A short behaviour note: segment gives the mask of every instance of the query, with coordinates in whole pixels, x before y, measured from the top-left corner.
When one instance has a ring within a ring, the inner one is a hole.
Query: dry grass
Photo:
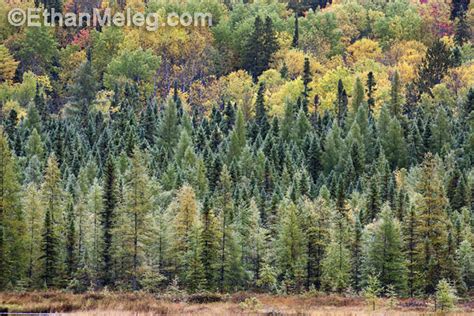
[[[381,300],[376,311],[372,312],[368,309],[363,299],[359,297],[348,297],[333,295],[278,296],[244,292],[231,295],[199,294],[184,296],[178,298],[168,295],[155,296],[151,294],[140,293],[97,292],[81,294],[74,294],[63,292],[50,291],[51,292],[0,293],[0,312],[16,312],[45,313],[51,312],[62,313],[71,313],[75,315],[174,315],[178,314],[199,315],[224,315],[247,314],[272,315],[356,316],[363,315],[432,315],[433,307],[428,302],[421,300],[408,299],[400,300],[394,309],[387,309],[387,302]],[[452,315],[474,315],[474,303],[469,299],[466,303],[460,304],[458,310]],[[257,309],[248,309],[241,303],[254,296],[259,302]]]

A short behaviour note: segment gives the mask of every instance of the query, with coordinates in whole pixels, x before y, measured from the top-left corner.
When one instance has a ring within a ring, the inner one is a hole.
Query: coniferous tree
[[[270,127],[268,120],[268,118],[265,107],[264,98],[265,87],[263,83],[259,83],[259,88],[257,93],[256,104],[255,127],[256,131],[257,129],[262,137],[263,138],[265,138]],[[257,134],[255,131],[253,137],[256,138]]]
[[[352,108],[351,110],[354,115],[358,112],[359,106],[363,103],[365,94],[364,89],[362,82],[358,76],[356,80],[353,91],[352,104]]]
[[[76,238],[76,234],[75,219],[73,206],[70,202],[67,207],[66,224],[66,268],[66,278],[70,281],[73,277],[77,267]]]
[[[464,239],[461,243],[456,253],[457,257],[457,261],[460,267],[461,279],[465,287],[469,289],[474,286],[474,251],[471,243],[468,239]]]
[[[322,263],[323,273],[322,278],[324,287],[332,291],[336,291],[340,293],[350,285],[350,257],[351,259],[350,251],[347,246],[349,240],[348,221],[345,209],[345,202],[342,196],[341,186],[339,186],[339,206],[335,205],[339,210],[334,211],[331,227],[331,240],[326,249],[326,253]]]
[[[294,17],[295,20],[294,25],[294,30],[292,42],[292,46],[293,48],[297,48],[299,43],[299,29],[298,20],[298,16],[297,12],[295,12]]]
[[[466,20],[466,14],[464,13],[458,16],[456,21],[455,28],[455,32],[454,39],[457,45],[461,46],[468,42],[471,37],[471,31],[470,26]],[[457,1],[452,1],[455,2]]]
[[[199,242],[200,236],[200,226],[194,190],[188,186],[183,186],[180,190],[177,197],[177,212],[174,221],[173,252],[176,259],[176,271],[180,278],[186,285],[195,290],[202,286],[204,275],[202,268],[201,255]]]
[[[351,278],[351,282],[354,289],[357,292],[361,290],[362,280],[362,263],[363,259],[362,248],[362,241],[363,227],[361,222],[359,216],[357,216],[355,222],[353,231],[353,235],[351,247],[352,254],[351,261],[351,270],[352,268],[351,274],[352,274]]]
[[[308,112],[309,98],[309,94],[312,90],[309,86],[312,80],[312,77],[310,65],[309,58],[306,57],[304,61],[303,78],[303,85],[304,87],[302,95],[303,97],[302,104],[302,108],[305,114],[309,113]]]
[[[380,218],[374,224],[373,231],[368,233],[372,235],[367,242],[364,263],[364,270],[367,279],[370,274],[378,275],[379,280],[384,289],[392,285],[398,293],[404,293],[406,282],[405,260],[402,253],[402,245],[400,225],[394,217],[392,212],[387,204],[385,204],[380,214]]]
[[[280,220],[279,227],[280,232],[277,239],[278,257],[278,265],[282,275],[285,285],[291,289],[296,291],[300,290],[303,285],[304,280],[306,257],[303,232],[301,226],[301,219],[298,217],[296,205],[292,201],[284,200],[281,205],[279,211],[279,216]]]
[[[407,261],[406,263],[407,273],[407,286],[408,294],[412,297],[414,296],[416,291],[417,259],[417,248],[416,250],[417,242],[417,218],[415,208],[410,206],[407,214],[404,218],[402,227],[403,233],[404,251],[404,255]]]
[[[43,207],[41,199],[41,195],[38,186],[34,183],[29,183],[24,192],[24,199],[23,203],[25,210],[26,239],[27,263],[28,264],[27,269],[28,285],[31,286],[38,281],[39,265],[37,260],[40,256],[40,246],[42,233],[41,230],[41,222],[44,218],[43,211]]]
[[[124,217],[124,225],[121,230],[123,241],[125,245],[124,254],[131,259],[130,266],[127,270],[127,279],[129,280],[131,288],[135,290],[139,289],[139,275],[140,269],[145,263],[146,253],[149,248],[147,246],[151,242],[153,227],[150,223],[151,205],[151,185],[144,155],[139,149],[135,148],[130,162],[130,166],[125,178],[125,190],[123,215]]]
[[[367,101],[369,112],[371,115],[373,113],[375,104],[374,93],[376,89],[375,87],[376,85],[375,79],[372,71],[368,73],[367,82]]]
[[[416,258],[418,278],[417,283],[420,288],[426,293],[434,293],[437,283],[448,272],[447,261],[448,221],[446,211],[448,203],[439,174],[439,168],[437,160],[431,154],[427,154],[423,163],[419,179],[416,188],[420,196],[415,204],[417,215],[417,221],[415,232],[417,237],[416,252]]]
[[[273,23],[270,17],[266,16],[265,22],[263,22],[259,15],[255,19],[253,32],[251,33],[246,42],[242,60],[243,68],[247,70],[253,76],[254,80],[265,70],[267,69],[273,54],[277,51],[278,47],[275,32],[273,29]]]
[[[220,241],[219,262],[219,271],[218,284],[221,292],[229,289],[236,288],[239,284],[241,277],[240,253],[237,247],[236,243],[234,223],[234,208],[231,189],[231,177],[226,165],[224,165],[220,176],[218,188],[217,208],[220,228],[219,237]]]
[[[62,189],[59,166],[54,154],[48,158],[47,165],[42,186],[42,198],[45,209],[44,225],[43,225],[41,254],[42,266],[42,280],[46,286],[57,286],[62,274],[61,256],[62,258],[61,250],[63,243],[61,240],[64,234],[62,227],[64,227],[62,218],[64,193]]]
[[[390,104],[390,110],[391,114],[399,119],[400,119],[401,115],[401,105],[400,86],[400,80],[398,72],[396,71],[391,81]]]
[[[11,282],[17,282],[25,268],[25,259],[23,234],[24,224],[21,213],[20,200],[20,186],[15,163],[15,158],[11,151],[5,133],[0,126],[0,287],[5,288]]]
[[[437,40],[427,49],[426,55],[422,62],[419,66],[416,80],[415,81],[418,93],[418,98],[423,93],[427,93],[432,96],[431,88],[435,85],[440,83],[443,78],[452,64],[451,52],[441,40]]]
[[[344,123],[345,117],[347,113],[348,100],[346,90],[345,90],[341,79],[338,81],[337,96],[336,106],[337,110],[337,121],[339,126],[343,127]]]
[[[103,207],[100,216],[100,223],[102,227],[102,238],[101,261],[102,265],[101,270],[102,271],[101,276],[103,285],[105,286],[109,285],[113,282],[112,277],[112,253],[113,233],[115,225],[117,202],[118,202],[117,193],[117,179],[115,166],[111,157],[109,157],[106,162],[103,179]]]
[[[216,238],[219,234],[219,224],[214,212],[210,207],[208,198],[204,202],[201,218],[202,226],[201,241],[202,247],[201,258],[205,276],[205,289],[212,290],[216,289],[217,283],[217,278],[219,263],[219,251],[220,249],[218,240]]]

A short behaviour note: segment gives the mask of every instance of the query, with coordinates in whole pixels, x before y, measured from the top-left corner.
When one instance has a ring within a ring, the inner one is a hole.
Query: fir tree
[[[23,219],[21,215],[20,198],[20,186],[15,163],[15,158],[10,149],[4,130],[0,126],[0,287],[5,289],[10,282],[16,282],[26,266],[23,240],[24,228]]]
[[[417,272],[419,277],[417,283],[425,293],[434,293],[436,285],[447,272],[449,268],[446,266],[447,252],[447,231],[448,231],[446,210],[448,203],[444,194],[443,185],[439,176],[438,164],[435,158],[428,154],[423,162],[420,177],[416,187],[420,197],[415,204],[417,215],[417,223],[415,229],[415,233],[417,237],[416,254]]]
[[[277,239],[278,257],[278,266],[286,285],[297,291],[303,286],[305,262],[306,261],[303,231],[300,224],[301,220],[298,218],[296,205],[292,202],[285,199],[280,206],[279,215],[280,220],[279,229],[280,233]]]
[[[299,43],[299,29],[298,20],[298,16],[297,12],[295,12],[294,17],[295,22],[294,23],[294,30],[292,42],[292,46],[293,48],[297,48]]]
[[[58,285],[62,273],[61,260],[61,249],[63,245],[61,241],[63,234],[61,227],[63,227],[62,213],[64,193],[61,186],[61,182],[59,166],[54,154],[48,158],[47,166],[44,177],[44,181],[42,185],[42,197],[45,208],[45,213],[42,237],[42,250],[40,259],[42,260],[42,279],[47,287]]]
[[[265,107],[264,98],[265,87],[263,83],[259,83],[259,88],[257,93],[256,106],[255,125],[255,129],[258,130],[263,139],[264,138],[265,138],[270,127]],[[256,138],[257,134],[258,133],[254,133],[253,137]]]
[[[107,160],[104,171],[103,184],[104,191],[103,196],[103,207],[100,216],[100,221],[102,228],[102,252],[101,256],[102,266],[102,282],[104,286],[110,285],[112,282],[112,251],[113,233],[115,224],[117,201],[117,184],[116,171],[113,160],[110,156]]]
[[[391,285],[396,289],[398,293],[403,293],[406,285],[405,262],[402,252],[402,245],[400,225],[393,215],[388,205],[385,204],[380,214],[379,220],[374,223],[373,232],[373,237],[369,238],[370,242],[366,247],[367,251],[364,262],[364,269],[366,272],[366,280],[370,274],[374,274],[378,275],[379,280],[382,286],[386,288]]]
[[[312,77],[310,65],[309,58],[306,57],[304,61],[303,79],[303,83],[304,87],[302,95],[303,97],[302,104],[302,108],[305,114],[308,114],[309,94],[312,90],[309,86],[312,80]]]
[[[367,101],[369,112],[371,115],[373,113],[375,104],[374,93],[376,89],[375,87],[376,85],[375,79],[372,71],[368,73],[367,82]]]
[[[419,66],[417,76],[415,83],[420,97],[422,93],[428,93],[431,97],[432,95],[431,89],[434,85],[439,84],[451,66],[451,52],[442,41],[438,40],[433,43],[428,49],[425,57]]]
[[[400,80],[398,72],[396,71],[391,81],[390,104],[390,111],[392,115],[398,118],[402,117],[401,116],[401,107],[400,84]]]

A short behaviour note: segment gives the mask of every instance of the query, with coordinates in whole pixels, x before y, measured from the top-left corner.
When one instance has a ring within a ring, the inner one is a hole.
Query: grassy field
[[[416,299],[407,299],[391,301],[380,299],[377,303],[375,312],[367,305],[363,298],[357,297],[347,297],[332,295],[318,295],[282,296],[246,293],[238,293],[230,295],[204,294],[187,295],[175,294],[152,295],[147,293],[132,293],[96,292],[81,294],[75,294],[49,291],[51,292],[0,293],[0,314],[4,312],[23,313],[46,313],[50,312],[69,313],[76,315],[122,315],[189,314],[212,315],[249,314],[274,315],[283,315],[292,314],[340,316],[348,315],[431,315],[435,311],[433,302]],[[457,304],[457,309],[449,314],[455,315],[474,315],[474,300],[466,300]]]

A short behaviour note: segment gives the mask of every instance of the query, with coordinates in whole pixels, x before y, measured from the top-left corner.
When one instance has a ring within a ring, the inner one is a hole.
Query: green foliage
[[[112,89],[118,84],[128,81],[140,83],[150,83],[151,80],[156,71],[159,66],[161,59],[153,54],[151,50],[145,50],[141,49],[130,51],[123,51],[108,64],[104,77],[104,85],[110,89]]]
[[[213,12],[213,27],[164,28],[159,32],[145,32],[139,28],[102,27],[96,30],[65,28],[12,28],[5,19],[12,4],[0,3],[0,252],[0,289],[114,290],[160,293],[165,289],[180,294],[204,290],[227,292],[246,290],[278,293],[329,292],[366,294],[372,304],[380,294],[388,297],[425,296],[448,291],[443,279],[450,280],[460,295],[468,295],[474,286],[473,250],[474,124],[474,103],[471,38],[466,35],[471,17],[464,0],[453,1],[451,7],[430,2],[418,4],[403,0],[370,3],[311,1],[283,3],[275,0],[224,4],[216,0],[183,2],[151,0],[139,8],[132,2],[123,5],[147,12]],[[43,1],[46,8],[72,9],[58,1]],[[30,2],[19,5],[26,10]]]
[[[441,279],[437,285],[436,290],[436,307],[440,309],[442,311],[447,311],[452,310],[455,306],[456,301],[457,299],[456,294],[454,289],[449,283],[446,279]]]

